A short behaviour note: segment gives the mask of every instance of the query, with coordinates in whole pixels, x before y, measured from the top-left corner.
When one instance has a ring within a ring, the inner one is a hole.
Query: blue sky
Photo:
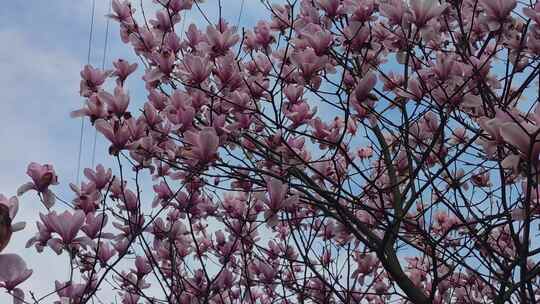
[[[15,195],[17,187],[29,180],[25,173],[27,164],[32,161],[53,164],[60,177],[61,185],[54,188],[55,192],[68,199],[72,198],[67,186],[76,179],[80,120],[70,118],[68,113],[80,107],[83,101],[79,96],[79,73],[86,61],[92,0],[29,0],[25,1],[6,1],[0,11],[0,40],[2,44],[0,51],[0,80],[2,91],[0,97],[0,136],[2,143],[0,150],[0,193],[9,197]],[[59,257],[47,250],[38,256],[33,249],[24,249],[25,242],[35,233],[35,219],[44,209],[31,192],[20,198],[20,211],[16,221],[27,221],[27,228],[22,232],[17,232],[4,252],[19,253],[34,271],[33,276],[21,286],[25,291],[32,290],[39,296],[52,290],[54,280],[64,280],[68,279],[66,255]],[[100,66],[102,60],[108,0],[96,0],[95,22],[91,61],[94,66]],[[121,57],[133,61],[137,61],[128,46],[122,44],[119,38],[118,25],[111,23],[107,64]],[[259,1],[247,0],[241,25],[253,25],[257,17],[265,14]],[[132,95],[132,105],[142,104],[145,100],[144,85],[139,71],[127,86]],[[87,128],[84,137],[85,148],[82,155],[82,167],[90,167],[93,136],[93,130]],[[226,0],[223,12],[225,18],[236,23],[241,0]],[[96,160],[103,163],[106,158],[106,145],[100,137],[98,141]],[[217,11],[216,1],[210,0],[204,5],[209,9],[209,17],[216,21]],[[199,14],[191,13],[187,15],[187,24],[193,22],[203,25]],[[0,303],[10,303],[10,298],[0,292]],[[151,0],[144,0],[144,5],[151,7]],[[57,297],[50,297],[44,303],[51,303]]]

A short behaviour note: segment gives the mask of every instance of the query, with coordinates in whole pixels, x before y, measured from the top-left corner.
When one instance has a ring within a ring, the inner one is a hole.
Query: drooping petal
[[[8,289],[12,289],[24,281],[32,274],[32,270],[27,269],[27,266],[23,259],[17,254],[0,254],[0,282],[4,283]]]
[[[20,196],[30,190],[34,188],[34,183],[32,182],[28,182],[20,186],[17,190],[17,195]]]

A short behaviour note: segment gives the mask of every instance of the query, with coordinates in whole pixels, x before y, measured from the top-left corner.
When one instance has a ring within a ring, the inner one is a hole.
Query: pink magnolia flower
[[[531,32],[528,33],[527,38],[527,46],[530,51],[535,54],[540,54],[540,40],[535,33],[531,31]]]
[[[217,278],[215,280],[215,284],[218,289],[227,289],[232,287],[234,283],[235,279],[233,274],[230,270],[226,269],[225,269],[219,273]]]
[[[437,17],[446,9],[447,5],[439,5],[437,0],[412,0],[410,1],[412,16],[412,20],[417,26],[421,28],[425,26],[430,20]]]
[[[155,65],[153,69],[148,70],[144,78],[147,81],[156,81],[162,78],[167,79],[173,71],[175,67],[176,58],[174,53],[167,51],[163,51],[161,52],[156,52],[152,53],[151,57]]]
[[[311,124],[313,136],[317,139],[322,140],[327,140],[328,138],[332,133],[331,127],[326,123],[321,120],[320,117],[316,117],[316,118],[310,121],[310,126]]]
[[[290,5],[283,5],[273,4],[272,7],[272,16],[271,29],[278,31],[283,31],[291,26],[291,22],[292,9]]]
[[[58,185],[58,178],[53,168],[53,166],[48,164],[42,165],[33,162],[29,164],[27,170],[27,174],[33,179],[32,188],[40,192],[44,192],[51,185]]]
[[[138,196],[132,191],[128,189],[126,190],[125,190],[123,195],[120,198],[123,203],[119,208],[130,211],[136,211],[139,207],[140,205]]]
[[[368,26],[361,22],[357,21],[352,21],[344,30],[344,37],[347,39],[343,42],[352,51],[358,51],[362,49],[369,38],[370,34],[370,30]]]
[[[149,95],[148,93],[148,101],[159,111],[164,110],[167,105],[167,95],[166,95],[161,92],[157,90],[151,90]]]
[[[16,254],[0,254],[0,287],[6,288],[7,290],[11,291],[15,290],[18,285],[26,280],[30,277],[33,272],[32,270],[28,269],[26,264],[20,256]],[[18,291],[16,295],[17,297],[21,297],[22,291]],[[14,302],[17,303],[23,303],[22,302]],[[24,298],[24,293],[22,295]]]
[[[260,262],[257,266],[257,270],[256,273],[258,273],[259,278],[263,283],[267,284],[271,284],[273,283],[277,273],[277,268],[273,265],[269,263],[264,262]]]
[[[177,13],[181,11],[182,10],[189,10],[192,8],[193,2],[195,0],[168,0],[170,1],[165,1],[167,6],[172,12]]]
[[[122,23],[131,23],[132,21],[132,14],[136,11],[130,7],[132,6],[131,5],[129,1],[125,0],[113,0],[112,3],[112,7],[114,14],[113,14],[108,15],[108,17],[112,18]]]
[[[110,71],[105,71],[95,68],[90,65],[85,65],[84,69],[80,73],[82,79],[80,83],[80,95],[86,97],[90,97],[94,93],[98,92],[100,86],[105,82],[106,78],[110,75]]]
[[[54,193],[48,188],[51,185],[58,185],[58,178],[54,170],[52,165],[47,164],[43,165],[33,162],[28,165],[27,171],[27,175],[31,177],[32,181],[24,184],[20,186],[17,192],[19,196],[32,189],[38,192],[43,195],[42,201],[44,205],[48,208],[50,208],[54,205],[55,199]]]
[[[209,76],[211,72],[212,68],[209,64],[209,61],[205,58],[189,54],[186,54],[182,62],[179,66],[178,74],[183,80],[192,85],[198,85],[205,81]]]
[[[165,34],[166,35],[164,40],[165,44],[165,46],[164,50],[167,52],[175,54],[179,52],[182,48],[183,47],[182,42],[180,38],[177,34],[173,32],[170,32]]]
[[[48,241],[48,244],[56,253],[61,254],[63,246],[80,245],[78,244],[86,245],[88,242],[88,238],[84,237],[77,237],[77,234],[84,224],[85,220],[85,216],[84,212],[80,210],[76,210],[73,213],[68,211],[58,214],[54,211],[41,218],[45,220],[45,224],[50,228],[52,232],[56,232],[61,238],[53,238]]]
[[[42,252],[45,247],[47,243],[51,238],[52,229],[49,225],[48,216],[41,213],[39,215],[42,222],[36,222],[38,232],[34,236],[28,240],[26,244],[26,249],[34,245],[38,252]]]
[[[386,17],[388,20],[389,25],[401,25],[402,21],[406,16],[407,9],[403,0],[392,0],[385,3],[379,4],[379,9],[382,15]]]
[[[54,302],[57,304],[66,303],[77,304],[81,303],[85,290],[87,290],[87,284],[81,283],[66,282],[62,283],[58,281],[55,281],[55,289],[61,301]],[[94,280],[91,284],[95,282]],[[88,289],[91,290],[91,288]]]
[[[152,266],[147,258],[143,256],[137,256],[135,259],[135,265],[136,269],[133,269],[133,272],[136,272],[139,276],[143,276],[152,272]]]
[[[96,122],[95,126],[97,130],[103,134],[112,144],[109,150],[111,154],[116,155],[120,151],[126,148],[131,135],[128,124],[124,122],[118,120],[108,121],[101,119]]]
[[[370,21],[375,20],[373,14],[375,11],[377,1],[371,0],[365,0],[360,2],[353,0],[344,0],[344,5],[351,14],[351,20],[356,21],[362,22],[362,23]]]
[[[110,239],[114,237],[113,233],[105,232],[104,230],[107,224],[108,218],[106,214],[96,214],[95,213],[86,215],[86,224],[80,229],[91,239],[95,239],[99,238],[106,239]]]
[[[219,24],[215,26],[208,26],[206,33],[208,38],[208,42],[212,52],[216,55],[225,55],[229,50],[233,46],[239,41],[240,37],[234,33],[236,32],[236,27],[229,27],[227,22],[220,20]]]
[[[345,9],[341,3],[343,1],[337,0],[317,0],[318,5],[324,10],[328,17],[333,18],[336,16],[341,15],[345,13]]]
[[[498,143],[503,143],[504,141],[501,135],[500,131],[500,127],[502,124],[509,123],[516,121],[522,121],[522,120],[517,113],[507,113],[499,109],[497,109],[494,117],[492,118],[482,117],[478,119],[478,123],[482,129],[488,133],[492,140]]]
[[[95,170],[93,170],[89,168],[85,168],[83,172],[86,177],[95,185],[96,189],[100,190],[104,188],[108,185],[111,180],[112,176],[112,170],[109,168],[106,172],[104,166],[100,164],[98,164]]]
[[[395,94],[401,97],[411,99],[416,101],[420,101],[424,95],[425,91],[421,84],[419,80],[412,78],[408,80],[407,90],[402,89],[404,88],[399,88],[397,93]]]
[[[490,177],[490,175],[488,171],[486,170],[484,170],[477,173],[478,174],[473,174],[471,178],[471,182],[474,183],[472,184],[478,187],[487,187],[491,186]]]
[[[268,221],[268,225],[275,226],[278,220],[277,216],[277,212],[284,210],[291,209],[298,200],[298,196],[295,195],[287,197],[289,189],[289,185],[282,183],[278,178],[271,177],[266,180],[266,184],[268,193],[268,198],[266,201],[269,210],[265,212],[265,217]]]
[[[189,105],[186,105],[181,107],[174,107],[172,106],[167,108],[166,114],[169,121],[173,124],[175,129],[179,130],[182,132],[193,128],[193,120],[196,114],[196,110]]]
[[[274,41],[275,43],[275,38],[273,37],[271,29],[269,24],[265,21],[259,21],[255,27],[254,30],[252,39],[253,39],[254,48],[266,50]]]
[[[319,57],[327,53],[333,42],[333,38],[332,34],[328,31],[323,29],[318,25],[310,24],[304,28],[302,32],[302,36],[310,47],[311,47]]]
[[[485,10],[485,18],[484,22],[486,22],[490,30],[493,31],[497,30],[501,25],[509,20],[509,16],[513,9],[516,7],[517,3],[515,0],[481,0],[480,2],[483,6]]]
[[[98,119],[107,117],[107,111],[106,106],[104,102],[98,98],[97,94],[93,94],[85,103],[84,108],[70,112],[70,116],[73,118],[87,116],[89,117],[92,123]]]
[[[362,103],[368,100],[368,99],[372,100],[376,100],[377,99],[371,92],[375,86],[377,82],[377,78],[374,74],[368,73],[370,74],[364,75],[362,79],[358,81],[358,85],[356,87],[354,91],[354,96],[356,100],[356,102],[361,103]]]
[[[100,91],[98,94],[98,98],[102,100],[107,104],[107,108],[109,113],[114,114],[120,117],[125,113],[128,107],[129,103],[129,95],[125,93],[121,86],[117,86],[114,90],[114,96],[106,91]]]
[[[144,27],[138,29],[138,35],[134,33],[129,36],[129,41],[133,46],[134,49],[137,54],[151,54],[161,42],[161,38],[156,37],[160,34],[154,32]]]
[[[102,264],[104,265],[116,254],[116,250],[107,242],[100,241],[99,244],[94,245],[93,248],[94,251],[97,252],[97,257]]]
[[[235,91],[244,83],[237,65],[234,62],[234,57],[230,54],[216,59],[215,67],[213,70],[213,72],[218,79],[220,83],[220,88],[226,88],[231,91]]]
[[[149,126],[153,127],[159,124],[163,120],[159,113],[152,103],[146,102],[143,107],[144,111],[144,119],[148,125]]]
[[[165,10],[160,10],[156,12],[155,19],[150,19],[149,23],[151,24],[153,28],[161,33],[166,33],[172,31],[173,26],[180,21],[180,15],[174,14],[176,15],[171,15],[169,11]]]
[[[316,73],[323,69],[328,62],[328,56],[320,56],[315,53],[314,49],[310,48],[306,48],[306,49],[296,52],[291,55],[291,59],[292,63],[298,67],[301,71],[301,75],[304,79],[309,80],[314,77]]]
[[[117,83],[120,87],[123,84],[127,77],[137,69],[138,64],[136,63],[131,64],[127,61],[123,59],[118,59],[117,61],[113,62],[113,64],[115,68],[113,75],[117,77]]]
[[[291,103],[298,103],[301,101],[304,94],[304,87],[299,85],[291,85],[293,84],[286,86],[284,90],[283,91],[284,94]]]
[[[286,115],[293,123],[291,128],[296,128],[310,121],[313,117],[317,111],[316,106],[314,109],[310,109],[309,105],[305,102],[294,104],[290,105],[290,109],[283,109]]]
[[[195,24],[191,24],[185,34],[186,34],[186,46],[187,46],[193,49],[197,49],[198,45],[202,42],[203,42],[207,41],[206,36],[199,30]]]
[[[467,131],[465,128],[461,127],[460,127],[453,130],[453,134],[451,140],[452,143],[457,145],[458,144],[465,144],[469,139],[469,137],[467,135]]]
[[[168,184],[161,180],[160,184],[157,184],[153,186],[154,191],[156,195],[152,203],[152,207],[154,208],[158,206],[160,204],[164,202],[167,202],[173,195],[173,193]]]
[[[216,133],[215,129],[210,127],[205,127],[198,131],[187,131],[184,137],[187,145],[185,156],[193,162],[198,163],[207,163],[213,161],[217,156],[217,150],[219,146],[219,138]]]
[[[357,275],[363,280],[364,276],[368,275],[375,270],[376,270],[379,265],[379,261],[374,253],[365,254],[361,254],[359,253],[354,256],[354,260],[357,261],[358,265],[357,269],[353,272],[353,275]]]
[[[77,197],[73,200],[75,208],[83,210],[86,213],[90,213],[95,211],[98,207],[101,196],[92,182],[88,183],[82,182],[80,188],[76,185],[70,182],[70,187]]]

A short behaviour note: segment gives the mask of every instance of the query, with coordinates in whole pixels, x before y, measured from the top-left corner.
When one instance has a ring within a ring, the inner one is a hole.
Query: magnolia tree
[[[40,297],[17,286],[33,273],[18,255],[0,254],[0,286],[13,295],[15,303],[42,303],[58,297],[55,303],[94,303],[102,293],[118,293],[123,303],[536,303],[540,298],[540,189],[539,185],[540,125],[539,87],[540,79],[540,5],[528,1],[504,0],[301,0],[278,4],[262,1],[268,15],[251,29],[239,29],[225,20],[210,20],[196,0],[153,0],[155,11],[136,16],[138,7],[125,0],[114,0],[110,17],[119,23],[121,39],[141,58],[140,66],[121,59],[114,62],[114,70],[100,70],[88,65],[82,69],[80,91],[85,106],[72,114],[88,119],[110,144],[108,152],[117,165],[110,169],[100,166],[84,169],[85,181],[71,185],[74,197],[61,200],[72,208],[57,208],[54,186],[59,183],[52,165],[31,163],[27,171],[32,181],[22,186],[17,193],[34,192],[44,205],[37,222],[38,233],[26,244],[38,253],[51,250],[68,258],[69,278],[55,283],[51,294]],[[4,248],[13,232],[24,226],[11,223],[18,209],[17,198],[0,197],[0,248]],[[143,82],[130,84],[144,86],[149,96],[141,108],[131,107],[126,80],[138,68],[144,70]],[[205,26],[181,25],[186,10],[199,11]]]

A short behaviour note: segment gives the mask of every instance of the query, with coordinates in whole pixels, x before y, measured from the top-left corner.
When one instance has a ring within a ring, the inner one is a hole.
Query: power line
[[[239,27],[241,20],[244,8],[245,2],[245,0],[242,0],[241,3],[240,10],[237,22],[237,27]]]
[[[84,124],[85,120],[84,115],[81,119],[81,123],[78,154],[77,172],[77,176],[76,180],[78,186],[80,183],[80,175],[83,140],[84,130]],[[92,43],[93,37],[94,24],[95,12],[95,0],[92,0],[91,18],[90,25],[90,30],[88,42],[87,57],[87,64],[90,64],[91,50]]]
[[[105,69],[106,57],[108,49],[109,33],[110,22],[110,18],[107,18],[106,25],[105,37],[102,59],[101,69],[103,70]],[[94,128],[94,132],[93,147],[92,151],[91,168],[94,168],[97,140],[97,136],[98,134],[97,129]],[[112,0],[109,1],[108,13],[110,16],[112,4]]]

